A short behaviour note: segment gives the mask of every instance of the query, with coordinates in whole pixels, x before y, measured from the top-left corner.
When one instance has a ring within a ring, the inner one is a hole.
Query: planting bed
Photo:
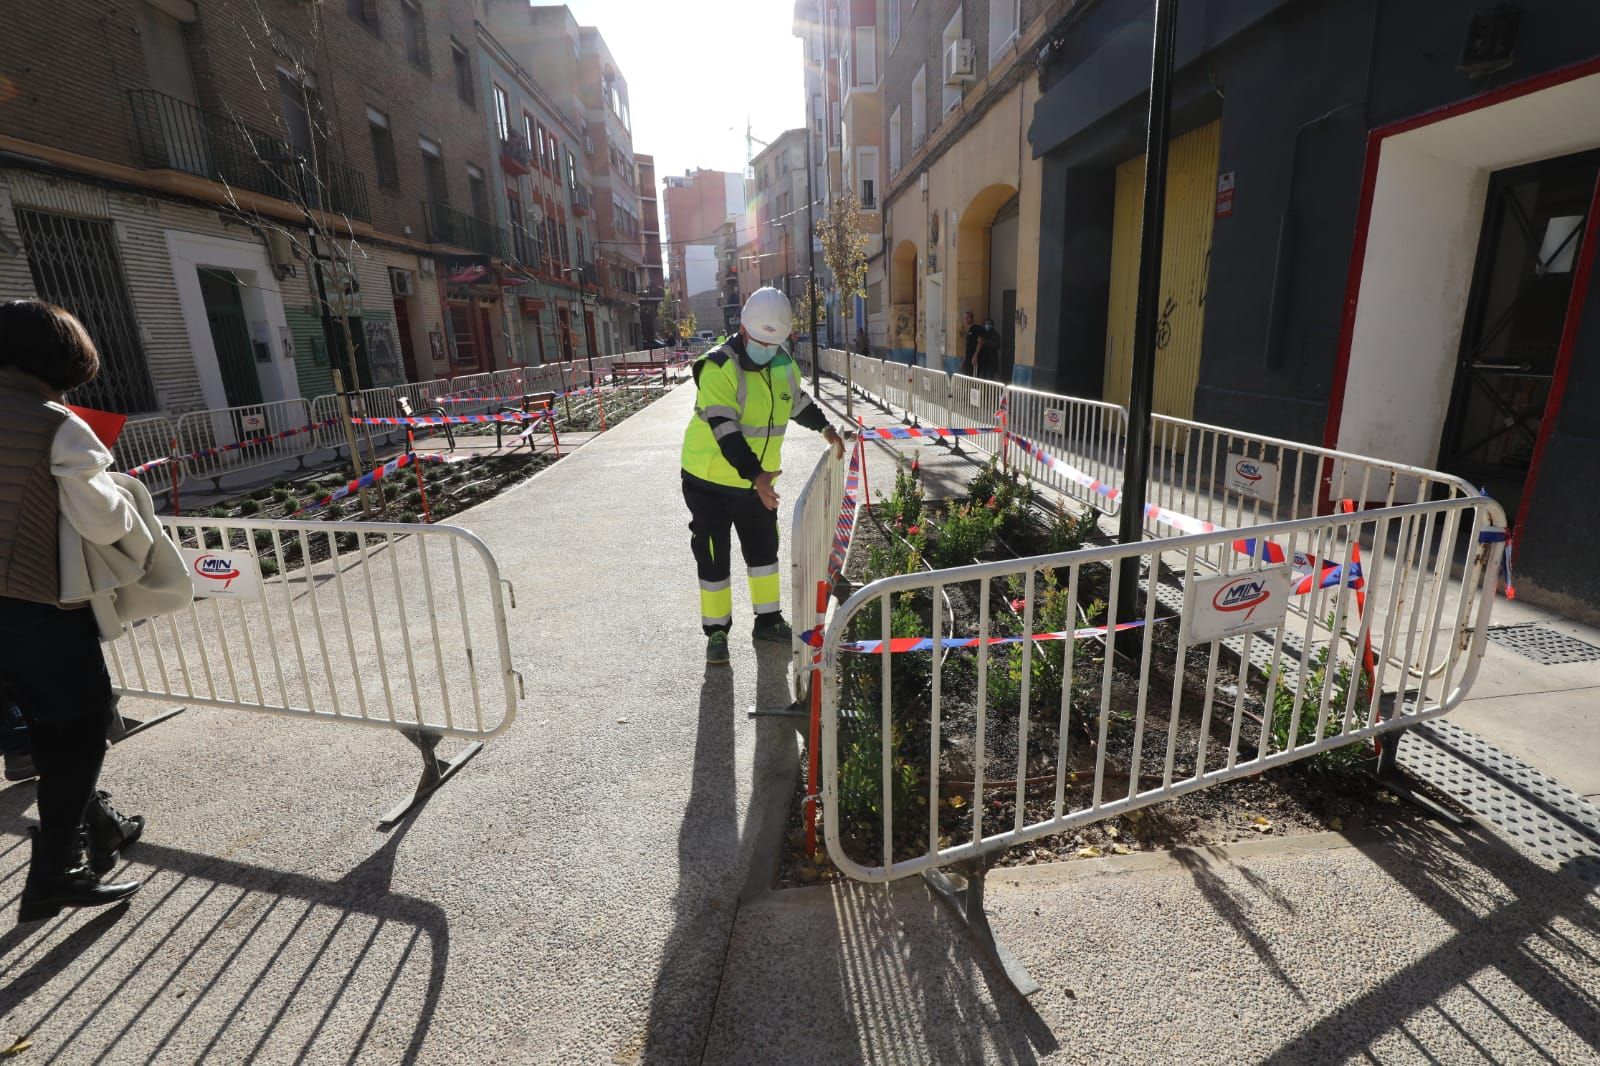
[[[1019,737],[1024,659],[1023,645],[992,646],[981,690],[976,649],[895,653],[890,659],[891,771],[896,861],[926,854],[930,836],[929,781],[934,655],[940,654],[939,789],[935,817],[941,846],[973,839],[975,819],[985,836],[1013,828],[1020,745],[1026,744],[1024,825],[1051,818],[1059,780],[1066,812],[1092,805],[1096,764],[1104,760],[1103,802],[1125,797],[1138,748],[1141,792],[1162,784],[1170,738],[1173,782],[1226,765],[1230,734],[1238,728],[1240,760],[1254,757],[1266,719],[1276,752],[1287,744],[1294,695],[1281,687],[1267,708],[1263,677],[1247,677],[1242,712],[1236,715],[1237,661],[1225,652],[1217,658],[1214,699],[1205,713],[1211,647],[1202,644],[1178,656],[1176,619],[1158,605],[1153,628],[1121,635],[1122,654],[1111,655],[1109,711],[1102,726],[1100,711],[1107,659],[1103,638],[1079,639],[1071,648],[1070,690],[1063,716],[1062,683],[1068,646],[1062,641],[1034,642],[1029,671],[1028,729]],[[994,857],[1001,866],[1389,823],[1414,816],[1363,773],[1369,753],[1354,744],[1315,758],[1207,788],[1112,819],[1016,846]],[[857,586],[892,574],[1069,551],[1104,539],[1092,516],[1052,515],[1038,504],[1026,484],[991,468],[978,474],[964,499],[925,501],[915,477],[902,470],[892,494],[859,518],[845,575]],[[846,853],[864,865],[882,864],[882,655],[841,655],[838,802]],[[1103,623],[1111,576],[1105,564],[1083,564],[1073,598],[1068,568],[1035,570],[1033,632],[1054,632]],[[843,877],[820,851],[805,856],[801,817],[803,782],[793,807],[778,883],[792,885]],[[977,637],[985,603],[979,581],[948,584],[941,608],[940,636]],[[1022,635],[1024,577],[992,580],[986,601],[990,636]],[[891,631],[895,637],[931,636],[933,605],[927,593],[898,595],[891,605]],[[850,621],[850,640],[882,637],[881,607],[871,602]],[[1137,645],[1151,641],[1145,727],[1139,736],[1135,720],[1139,689]],[[979,698],[984,705],[983,793],[976,791]],[[1315,739],[1315,713],[1301,717],[1296,743]],[[1348,691],[1351,673],[1341,657],[1333,682],[1335,694]],[[1063,721],[1067,730],[1066,766],[1059,765]],[[1319,691],[1323,674],[1312,672],[1308,681]]]

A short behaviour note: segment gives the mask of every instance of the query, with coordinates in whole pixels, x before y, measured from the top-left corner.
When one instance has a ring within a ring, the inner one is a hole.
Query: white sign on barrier
[[[259,431],[266,428],[266,416],[261,413],[250,413],[240,415],[241,428],[245,431]]]
[[[974,387],[969,390],[970,399],[970,403],[975,406],[981,403],[979,388]]]
[[[1276,464],[1238,454],[1228,454],[1225,483],[1227,490],[1245,497],[1266,502],[1275,502],[1277,495],[1277,482],[1278,468]]]
[[[1044,420],[1047,426],[1053,430],[1059,430],[1064,420],[1064,412],[1058,408],[1047,408],[1044,413]]]
[[[260,593],[259,573],[253,553],[247,550],[217,550],[180,548],[197,598],[227,598],[253,601],[259,599]]]
[[[1291,575],[1287,567],[1278,566],[1195,580],[1191,615],[1188,625],[1188,643],[1193,644],[1207,643],[1231,636],[1273,628],[1283,623],[1288,604]]]

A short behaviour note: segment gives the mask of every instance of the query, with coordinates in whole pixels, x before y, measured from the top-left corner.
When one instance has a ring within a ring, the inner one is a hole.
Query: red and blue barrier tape
[[[249,437],[248,439],[222,445],[205,447],[174,457],[181,461],[212,457],[275,441],[313,432],[337,424],[336,418],[270,434]]]
[[[861,478],[862,446],[859,440],[852,452],[852,456],[847,474],[840,511],[836,521],[835,534],[828,561],[828,579],[830,583],[836,581],[843,572],[857,512],[856,504]]]
[[[930,438],[947,438],[978,435],[999,432],[996,427],[968,427],[960,428],[938,427],[915,427],[893,426],[891,427],[864,427],[858,430],[858,435],[864,439],[900,440]]]
[[[136,478],[152,470],[163,466],[173,461],[171,456],[164,456],[136,466],[124,472],[127,476]]]
[[[407,426],[438,426],[447,424],[522,423],[539,420],[548,416],[546,410],[528,413],[505,413],[474,415],[388,417],[352,417],[351,422],[355,424]]]
[[[435,453],[418,453],[408,452],[399,455],[359,478],[351,481],[311,504],[293,513],[298,514],[316,511],[363,489],[369,488],[386,477],[410,465],[429,462],[440,463],[449,461],[443,456]]]
[[[1109,626],[1094,626],[1068,631],[1038,633],[1031,636],[990,637],[986,639],[953,637],[941,638],[938,644],[941,649],[968,650],[984,646],[1017,645],[1025,642],[1064,641],[1102,637],[1111,632],[1122,632],[1144,627],[1146,622],[1142,620]],[[891,638],[887,645],[890,654],[932,651],[935,645],[931,637]],[[856,654],[883,654],[885,642],[880,639],[842,643],[838,647],[838,651]],[[803,642],[812,647],[821,647],[824,631],[818,627],[801,634]]]

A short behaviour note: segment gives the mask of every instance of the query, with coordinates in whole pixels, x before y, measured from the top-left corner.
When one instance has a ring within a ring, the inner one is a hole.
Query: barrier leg
[[[988,922],[983,902],[986,867],[980,863],[963,864],[962,884],[959,888],[943,870],[927,870],[922,875],[925,882],[963,925],[975,945],[988,960],[999,967],[1008,981],[1020,996],[1028,997],[1042,989],[1023,965],[996,939]]]
[[[399,732],[417,747],[422,756],[423,770],[414,795],[393,808],[379,820],[379,830],[389,829],[422,804],[483,749],[483,741],[476,741],[471,743],[452,760],[442,760],[434,753],[441,736],[419,729],[406,729]]]
[[[1377,737],[1378,757],[1372,776],[1380,786],[1410,804],[1429,817],[1458,829],[1468,828],[1472,824],[1470,820],[1441,805],[1412,787],[1410,777],[1397,763],[1397,753],[1402,738],[1407,730],[1403,728]]]
[[[138,733],[145,731],[180,714],[186,709],[182,706],[176,706],[147,719],[138,719],[122,714],[119,708],[113,708],[111,719],[108,729],[108,740],[114,744],[119,743]]]

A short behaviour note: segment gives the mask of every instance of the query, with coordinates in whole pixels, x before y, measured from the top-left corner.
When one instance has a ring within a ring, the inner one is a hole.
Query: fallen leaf
[[[1097,858],[1102,857],[1102,852],[1099,847],[1092,845],[1080,847],[1076,853],[1078,858]]]
[[[949,798],[948,805],[952,808],[958,809],[964,807],[966,803],[965,798],[960,795],[954,795]]]
[[[1126,855],[1132,853],[1132,849],[1125,845],[1120,843],[1116,843],[1110,846],[1112,853],[1118,855]]]
[[[6,1057],[10,1057],[18,1055],[31,1048],[32,1044],[31,1038],[20,1038],[15,1042],[3,1050],[0,1054]]]
[[[1113,839],[1117,839],[1120,835],[1120,830],[1115,825],[1110,825],[1106,827],[1106,834]]]
[[[1272,823],[1263,816],[1256,816],[1250,824],[1250,828],[1260,833],[1270,833],[1272,830]]]

